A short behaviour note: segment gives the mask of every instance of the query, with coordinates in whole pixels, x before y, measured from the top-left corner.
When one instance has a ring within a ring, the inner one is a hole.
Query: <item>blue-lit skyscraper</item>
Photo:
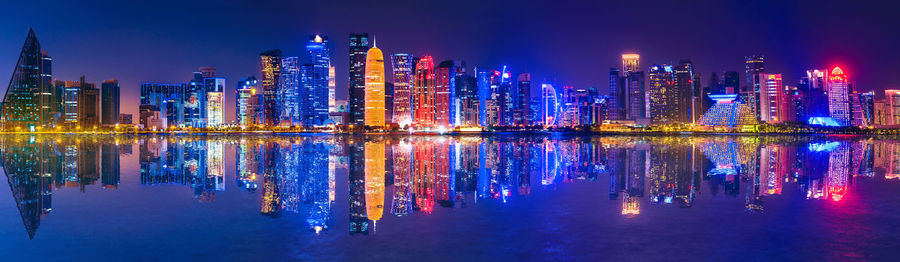
[[[310,41],[306,44],[306,49],[309,56],[309,64],[305,66],[307,75],[301,95],[302,100],[300,104],[302,117],[303,125],[308,127],[324,125],[328,117],[329,68],[330,64],[330,50],[328,46],[328,40],[327,36],[314,35],[310,37]]]
[[[284,57],[281,61],[281,71],[278,92],[278,102],[280,110],[279,125],[299,125],[301,112],[300,104],[301,84],[301,66],[300,57]]]

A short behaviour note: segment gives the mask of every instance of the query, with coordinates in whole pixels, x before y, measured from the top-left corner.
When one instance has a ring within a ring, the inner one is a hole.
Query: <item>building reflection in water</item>
[[[782,196],[785,187],[794,187],[805,193],[807,199],[836,202],[852,197],[855,179],[897,179],[900,175],[900,142],[891,140],[857,139],[828,139],[820,137],[715,137],[711,136],[647,137],[574,137],[504,135],[488,136],[428,136],[319,135],[278,137],[268,136],[146,136],[124,137],[88,136],[19,136],[0,136],[0,157],[14,199],[29,237],[33,238],[42,218],[51,213],[53,190],[118,190],[121,184],[122,155],[130,154],[133,146],[138,146],[139,184],[145,187],[184,187],[201,203],[216,201],[216,194],[229,189],[259,197],[259,215],[272,218],[301,217],[311,231],[321,234],[334,227],[337,170],[347,170],[349,229],[351,235],[375,234],[376,224],[386,216],[405,217],[416,213],[431,214],[441,209],[462,208],[484,201],[508,203],[539,190],[562,190],[567,183],[608,183],[608,198],[621,206],[620,214],[626,217],[640,216],[642,209],[671,207],[690,208],[701,194],[738,199],[748,212],[765,212],[765,198]],[[226,167],[226,151],[234,150],[234,167]],[[234,178],[226,178],[226,168],[234,168]],[[225,185],[227,181],[235,181],[234,189]]]

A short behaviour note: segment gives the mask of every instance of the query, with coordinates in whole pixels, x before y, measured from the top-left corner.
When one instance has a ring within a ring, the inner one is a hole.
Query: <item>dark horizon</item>
[[[842,67],[861,92],[882,90],[899,87],[891,69],[900,67],[900,54],[894,50],[900,43],[900,35],[892,34],[900,23],[890,15],[899,7],[896,3],[797,2],[785,3],[772,1],[730,3],[698,1],[690,3],[661,2],[630,6],[625,3],[580,3],[576,1],[511,1],[432,3],[397,1],[393,3],[343,2],[214,1],[179,2],[165,0],[153,3],[110,2],[88,0],[78,3],[63,1],[41,1],[19,2],[4,8],[0,30],[6,37],[0,43],[0,76],[9,77],[29,28],[34,28],[41,45],[53,58],[53,76],[61,80],[75,80],[83,74],[94,84],[113,77],[120,80],[122,112],[136,114],[139,82],[186,82],[197,67],[212,66],[226,79],[226,120],[234,120],[234,84],[244,76],[258,76],[258,53],[272,49],[282,49],[287,56],[302,56],[309,34],[323,34],[329,37],[337,74],[337,95],[340,100],[347,97],[348,33],[366,32],[378,40],[379,47],[387,54],[405,52],[420,56],[426,54],[434,56],[436,61],[451,59],[467,61],[469,71],[476,67],[494,69],[507,65],[513,74],[531,72],[535,90],[542,82],[581,87],[595,86],[605,95],[608,68],[620,66],[619,56],[627,51],[641,54],[641,67],[645,69],[653,64],[673,64],[684,58],[693,60],[705,86],[711,72],[739,71],[744,82],[744,56],[759,54],[766,56],[766,72],[784,74],[785,84],[794,86],[805,69]]]

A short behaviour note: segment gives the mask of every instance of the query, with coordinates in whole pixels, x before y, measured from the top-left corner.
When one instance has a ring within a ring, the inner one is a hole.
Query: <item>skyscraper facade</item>
[[[699,92],[698,88],[699,82],[694,81],[696,74],[693,63],[688,59],[681,59],[678,64],[673,67],[673,75],[675,94],[673,109],[677,110],[675,121],[681,123],[694,123],[699,117],[699,115],[695,115],[696,111],[700,111],[699,102],[695,101],[694,97],[700,97],[695,93]]]
[[[835,121],[844,126],[849,126],[851,123],[851,110],[849,100],[849,81],[847,76],[840,67],[835,67],[828,76],[826,87],[828,99],[828,106],[829,114]]]
[[[746,84],[741,91],[741,99],[753,109],[757,118],[760,116],[760,106],[759,102],[760,98],[760,94],[761,80],[759,76],[760,74],[765,72],[765,68],[764,57],[761,55],[745,56],[745,62]]]
[[[45,126],[50,123],[49,117],[50,101],[42,94],[47,94],[51,88],[49,80],[51,73],[49,56],[44,54],[33,30],[29,30],[28,34],[16,64],[0,110],[0,118],[3,128],[22,128],[32,131],[39,127]]]
[[[78,126],[85,130],[94,129],[98,127],[100,123],[99,105],[100,99],[100,90],[96,88],[94,84],[85,82],[85,78],[83,75],[80,80],[81,84],[81,88],[78,95]]]
[[[101,85],[101,124],[105,126],[110,126],[118,124],[118,119],[120,112],[120,103],[119,105],[120,97],[120,87],[118,81],[114,79],[104,81]]]
[[[531,73],[520,73],[517,78],[517,95],[515,101],[515,108],[513,112],[513,124],[517,126],[524,126],[531,125],[529,117],[529,106],[531,99]]]
[[[308,127],[324,125],[329,116],[329,78],[330,74],[329,70],[331,63],[327,36],[313,35],[305,47],[309,56],[309,63],[305,65],[305,75],[303,76],[304,82],[301,91],[300,114],[301,112],[302,125]]]
[[[464,127],[475,127],[479,126],[479,96],[478,83],[477,78],[471,75],[464,74],[457,77],[456,81],[457,89],[456,94],[458,98],[459,108],[458,114],[459,118],[458,125]]]
[[[258,99],[256,92],[257,82],[256,77],[246,77],[237,82],[236,89],[236,98],[235,100],[236,104],[235,115],[237,124],[242,127],[246,127],[258,124],[257,121],[257,117],[256,113],[260,110],[251,105],[256,103],[251,103],[252,99]]]
[[[412,112],[413,105],[412,96],[413,77],[412,72],[415,66],[412,62],[412,56],[404,53],[400,53],[391,55],[392,69],[392,76],[394,88],[393,100],[393,122],[404,128],[411,124],[413,119]]]
[[[336,89],[335,70],[334,66],[329,66],[328,89],[328,113],[336,113],[337,111]]]
[[[761,88],[760,89],[760,114],[759,119],[764,122],[771,123],[780,123],[785,121],[786,115],[785,100],[784,102],[785,96],[783,82],[781,74],[774,74],[760,73],[759,75]]]
[[[305,82],[301,73],[301,68],[303,65],[299,57],[292,56],[290,57],[285,57],[281,59],[281,71],[277,96],[279,115],[278,125],[287,126],[300,125],[301,113],[301,88],[305,88]]]
[[[349,62],[349,72],[350,76],[349,85],[349,99],[348,103],[349,109],[349,124],[361,126],[365,125],[365,120],[364,116],[365,110],[365,65],[368,49],[369,51],[369,37],[368,33],[351,33],[349,37]]]
[[[647,92],[649,97],[650,117],[653,124],[669,124],[679,122],[679,114],[682,113],[678,111],[679,103],[678,93],[675,87],[674,82],[673,68],[669,65],[661,64],[663,65],[654,65],[650,67],[649,74],[649,84]]]
[[[455,85],[455,80],[457,73],[457,67],[455,61],[451,60],[447,60],[442,62],[434,69],[435,75],[434,83],[435,97],[434,96],[435,124],[436,127],[451,128],[451,119],[455,114],[451,101],[451,90],[453,90]]]
[[[612,120],[623,120],[625,117],[625,104],[624,98],[626,97],[625,86],[622,77],[621,77],[619,68],[610,68],[608,77],[608,107],[608,118]]]
[[[263,95],[263,112],[264,118],[262,123],[267,126],[277,126],[281,115],[278,98],[278,89],[280,86],[282,55],[281,50],[276,49],[264,52],[260,54],[260,63],[261,77],[260,82]]]
[[[414,81],[415,81],[414,89],[415,88],[413,99],[415,104],[413,111],[415,115],[414,122],[414,126],[429,128],[434,127],[435,119],[435,97],[436,93],[434,79],[435,78],[433,57],[429,56],[425,56],[419,60],[416,66]]]
[[[381,127],[385,125],[385,75],[383,55],[382,51],[375,45],[368,50],[365,67],[365,126]]]

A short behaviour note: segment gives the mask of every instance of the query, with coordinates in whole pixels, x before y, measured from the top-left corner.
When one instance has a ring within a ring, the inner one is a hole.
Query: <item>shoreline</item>
[[[67,135],[90,136],[96,135],[103,136],[145,136],[149,135],[170,136],[197,136],[220,135],[261,136],[273,135],[278,136],[301,135],[373,135],[396,136],[400,135],[411,136],[473,136],[496,135],[547,134],[581,135],[616,136],[692,136],[715,135],[744,136],[798,136],[821,135],[843,135],[866,136],[893,136],[900,135],[900,132],[887,134],[870,132],[842,132],[838,131],[824,132],[798,132],[794,133],[778,132],[723,132],[701,131],[656,131],[634,132],[608,131],[549,130],[510,130],[508,131],[448,132],[443,133],[433,132],[407,132],[399,131],[377,132],[348,132],[344,131],[338,132],[294,131],[201,131],[191,132],[187,131],[159,132],[148,131],[138,132],[0,132],[0,135]]]

